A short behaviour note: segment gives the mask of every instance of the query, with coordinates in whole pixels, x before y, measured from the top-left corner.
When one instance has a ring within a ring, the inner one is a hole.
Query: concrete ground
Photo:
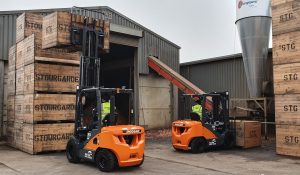
[[[262,148],[246,149],[236,148],[232,150],[215,150],[200,154],[193,154],[185,152],[175,152],[170,144],[170,139],[163,139],[147,140],[145,154],[146,155],[144,164],[138,168],[126,168],[120,169],[110,174],[206,174],[235,174],[239,175],[244,174],[269,175],[283,175],[287,174],[292,175],[299,175],[300,169],[300,159],[276,155],[273,145],[263,146]],[[32,156],[22,152],[6,146],[2,143],[0,146],[0,175],[30,174],[44,175],[44,174],[48,175],[52,174],[59,175],[73,174],[71,175],[94,174],[92,173],[103,174],[94,165],[90,163],[72,164],[68,163],[64,153],[50,153]]]

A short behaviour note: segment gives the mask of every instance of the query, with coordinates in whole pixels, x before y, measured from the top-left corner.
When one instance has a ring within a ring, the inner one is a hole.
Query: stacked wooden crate
[[[10,49],[9,65],[10,69],[9,74],[9,94],[8,103],[9,121],[12,121],[8,126],[8,143],[12,146],[31,154],[35,154],[40,152],[58,150],[64,150],[69,137],[73,135],[75,110],[75,93],[79,78],[79,67],[80,53],[72,49],[61,48],[57,48],[42,50],[42,26],[43,16],[39,14],[28,13],[24,13],[17,18],[16,25],[16,46]]]
[[[273,53],[274,75],[275,108],[276,134],[276,150],[278,154],[296,156],[300,156],[300,1],[294,0],[273,0],[272,3],[273,25]]]

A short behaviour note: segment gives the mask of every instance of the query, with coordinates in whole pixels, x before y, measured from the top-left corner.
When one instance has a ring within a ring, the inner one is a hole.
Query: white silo
[[[268,50],[270,32],[271,24],[271,0],[236,0],[236,8],[237,18],[236,23],[239,33],[241,43],[243,59],[247,81],[248,86],[251,98],[262,97],[262,91],[263,83],[266,79],[266,69]]]

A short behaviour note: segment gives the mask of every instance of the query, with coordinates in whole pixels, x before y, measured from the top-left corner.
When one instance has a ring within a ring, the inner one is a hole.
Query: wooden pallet
[[[76,87],[79,83],[79,66],[71,66],[52,64],[35,63],[25,66],[24,77],[25,77],[24,86],[24,94],[32,94],[36,92],[41,92],[62,93],[60,92],[67,93],[76,93]]]
[[[43,49],[55,47],[70,46],[71,44],[71,32],[72,20],[73,22],[73,26],[75,27],[82,28],[84,23],[84,16],[75,15],[68,12],[55,12],[53,13],[48,15],[43,18],[43,26],[42,37],[43,35],[42,43],[42,47]],[[110,24],[108,21],[98,20],[96,24],[96,28],[102,28],[104,32],[104,50],[109,50],[109,38]],[[88,18],[89,23],[92,23],[93,19],[92,18]]]
[[[300,31],[294,31],[296,32],[291,32],[273,36],[273,63],[274,65],[283,64],[300,62]]]
[[[294,63],[290,64],[276,65],[274,67],[274,93],[277,94],[289,94],[300,93],[300,63]]]
[[[286,125],[277,125],[276,128],[276,152],[279,154],[283,155],[298,156],[299,158],[300,154],[300,126]]]
[[[273,35],[279,35],[279,34],[291,32],[300,30],[300,2],[298,1],[290,1],[292,2],[282,3],[283,4],[275,3],[280,5],[274,5],[274,1],[273,3],[272,10],[272,23]]]

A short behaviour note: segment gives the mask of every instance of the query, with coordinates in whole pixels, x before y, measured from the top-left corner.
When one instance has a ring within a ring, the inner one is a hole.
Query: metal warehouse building
[[[147,63],[147,56],[152,55],[159,57],[163,62],[178,72],[179,70],[179,53],[180,47],[137,23],[125,16],[108,7],[100,6],[102,7],[88,7],[89,9],[96,10],[105,14],[111,22],[110,47],[110,53],[103,57],[104,72],[104,85],[108,87],[119,87],[123,86],[134,89],[134,97],[136,121],[138,124],[143,125],[147,128],[155,128],[170,127],[171,120],[177,119],[178,103],[178,93],[177,88],[172,86],[169,82],[149,70]],[[0,12],[0,129],[1,127],[0,137],[5,129],[7,118],[6,104],[7,98],[5,85],[7,84],[7,69],[8,49],[15,43],[16,33],[16,17],[26,11],[7,11],[5,12]],[[31,12],[40,13],[44,15],[48,14],[54,11],[68,11],[71,9],[44,9],[40,10],[31,10],[26,12]]]
[[[206,92],[217,92],[228,91],[231,98],[243,98],[241,99],[249,98],[249,91],[247,86],[247,82],[243,63],[242,54],[236,54],[232,55],[224,56],[221,57],[213,58],[190,62],[180,64],[180,72],[182,76],[183,76]],[[268,66],[266,74],[267,82],[268,82],[264,88],[266,98],[267,97],[274,97],[273,86],[273,78],[272,51],[270,48],[267,63]],[[184,115],[184,108],[190,105],[186,102],[186,104],[183,99],[179,97],[179,119]]]

